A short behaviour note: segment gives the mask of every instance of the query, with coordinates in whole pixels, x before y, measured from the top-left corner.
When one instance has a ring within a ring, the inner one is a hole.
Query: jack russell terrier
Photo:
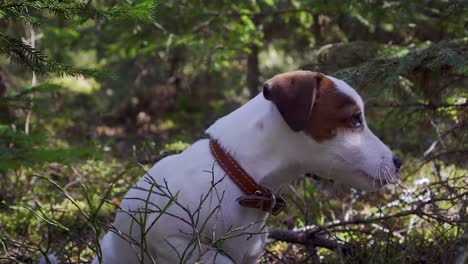
[[[263,92],[230,114],[218,120],[206,130],[209,139],[199,140],[180,154],[167,157],[156,163],[136,185],[128,191],[121,203],[112,229],[103,237],[100,249],[93,263],[234,263],[255,263],[262,254],[267,237],[265,223],[269,214],[278,214],[286,205],[284,199],[278,194],[285,185],[307,173],[311,173],[362,189],[376,189],[396,180],[401,161],[370,131],[365,122],[363,101],[356,91],[343,81],[320,73],[308,71],[294,71],[276,75],[265,83]]]

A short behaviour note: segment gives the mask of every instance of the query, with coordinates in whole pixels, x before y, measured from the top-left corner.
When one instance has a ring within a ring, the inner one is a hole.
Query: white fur
[[[136,185],[141,188],[150,189],[152,185],[144,180],[149,175],[161,185],[166,181],[170,190],[173,194],[179,193],[177,200],[179,204],[170,206],[164,214],[156,213],[147,214],[133,213],[137,217],[141,216],[146,219],[146,244],[145,263],[152,263],[150,257],[158,263],[179,263],[175,249],[181,254],[196,232],[198,237],[193,254],[184,259],[188,264],[198,260],[204,263],[254,263],[262,253],[266,238],[264,226],[268,214],[259,210],[239,206],[236,199],[243,194],[233,182],[215,162],[208,145],[208,140],[204,139],[197,142],[180,154],[167,157],[154,165]],[[382,166],[391,164],[392,153],[384,144],[377,139],[367,127],[360,133],[347,134],[339,133],[333,139],[319,143],[302,132],[293,132],[287,125],[273,103],[259,94],[255,98],[209,127],[206,132],[220,143],[257,182],[268,187],[278,193],[288,183],[305,173],[314,173],[359,187],[370,188],[383,185],[377,180]],[[111,232],[105,235],[102,241],[103,263],[138,263],[141,256],[140,242],[142,229],[133,221],[128,212],[140,209],[153,209],[166,206],[168,199],[152,193],[148,199],[148,192],[132,187],[125,196],[115,221],[115,228],[135,240],[133,244]],[[200,206],[200,197],[207,194],[213,182],[221,181],[200,209],[200,223],[194,228],[180,219],[190,219],[181,206],[193,211]],[[354,98],[363,109],[362,100],[356,92],[344,82],[331,78],[340,90]],[[222,238],[227,232],[231,237],[219,245],[227,256],[223,255],[210,242]],[[208,217],[219,204],[221,209]],[[387,177],[394,177],[395,169],[387,174]],[[159,220],[152,227],[150,223],[160,216]],[[243,233],[249,233],[253,236],[246,235],[234,236]],[[205,229],[200,230],[206,218]],[[148,200],[153,204],[145,205]],[[92,263],[98,263],[97,257]],[[232,233],[237,228],[242,229]]]

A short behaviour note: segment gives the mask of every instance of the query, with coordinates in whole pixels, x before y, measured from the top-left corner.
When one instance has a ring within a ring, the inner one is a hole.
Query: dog
[[[169,156],[156,163],[125,196],[117,213],[113,229],[104,236],[94,263],[255,263],[262,254],[267,237],[265,223],[269,215],[279,213],[284,207],[284,200],[279,194],[284,186],[307,172],[358,188],[368,190],[378,189],[397,179],[401,161],[368,129],[364,116],[364,104],[357,92],[343,81],[320,73],[308,71],[293,71],[277,75],[265,83],[263,91],[244,105],[216,122],[206,130],[208,138],[196,142],[180,154]]]

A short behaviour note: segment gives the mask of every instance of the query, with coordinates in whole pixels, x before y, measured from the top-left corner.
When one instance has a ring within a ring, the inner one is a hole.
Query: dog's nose
[[[395,166],[397,172],[398,172],[402,164],[401,160],[397,156],[393,155],[392,159]]]

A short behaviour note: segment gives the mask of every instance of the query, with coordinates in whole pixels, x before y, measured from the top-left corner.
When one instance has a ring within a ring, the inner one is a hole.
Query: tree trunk
[[[260,72],[259,67],[258,56],[259,50],[258,46],[254,44],[254,45],[251,46],[250,53],[248,54],[247,61],[247,84],[250,98],[251,98],[255,97],[258,93],[259,79]]]
[[[323,41],[323,35],[322,37],[321,27],[320,23],[319,14],[314,14],[313,17],[313,32],[315,40],[315,46],[319,46]]]

